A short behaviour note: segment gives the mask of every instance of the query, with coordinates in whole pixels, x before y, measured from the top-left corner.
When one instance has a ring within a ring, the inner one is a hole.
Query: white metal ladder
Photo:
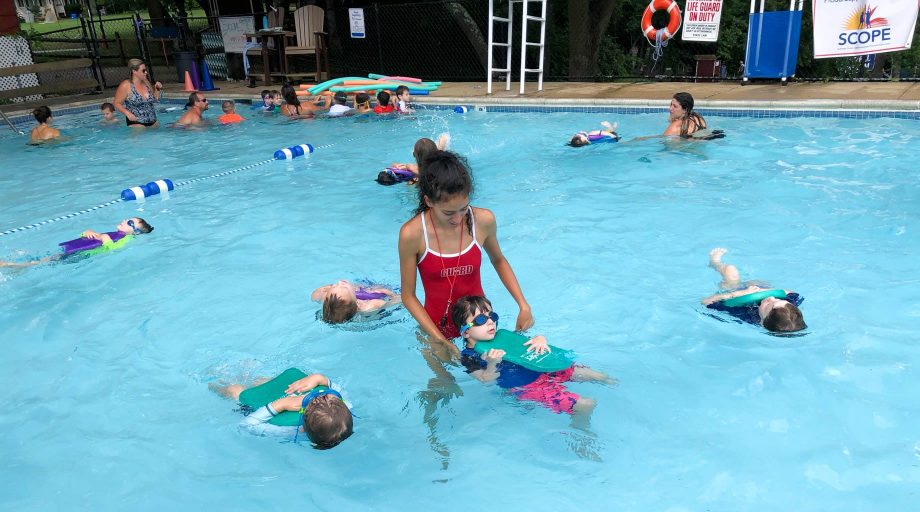
[[[538,92],[543,89],[544,62],[547,0],[509,0],[507,17],[495,16],[495,0],[489,0],[489,13],[487,71],[487,93],[492,94],[493,72],[506,72],[506,90],[511,91],[511,71],[513,27],[513,4],[522,3],[521,17],[522,21],[521,30],[520,95],[525,93],[526,73],[536,73],[538,77]],[[506,52],[504,68],[494,68],[494,51],[495,47],[504,47]],[[526,68],[528,48],[539,48],[539,56],[537,68]],[[528,24],[535,21],[540,23],[540,35],[539,42],[528,41]],[[495,22],[506,24],[507,32],[507,40],[500,42],[495,41]],[[541,14],[536,16],[529,14],[529,7],[530,3],[539,3],[541,7]]]

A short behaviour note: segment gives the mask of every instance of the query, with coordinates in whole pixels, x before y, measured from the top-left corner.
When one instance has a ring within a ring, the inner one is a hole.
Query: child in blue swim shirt
[[[798,307],[805,299],[797,293],[785,290],[766,288],[752,282],[742,282],[737,268],[733,265],[727,265],[722,262],[722,256],[728,251],[723,248],[715,248],[710,253],[709,265],[721,274],[720,293],[704,298],[701,302],[709,308],[724,312],[747,323],[763,325],[770,332],[796,332],[806,328],[801,311]]]
[[[299,431],[304,432],[317,449],[325,449],[334,447],[353,433],[353,416],[338,387],[327,377],[318,372],[292,381],[284,388],[282,396],[253,408],[248,407],[249,400],[241,400],[241,395],[250,390],[266,384],[265,382],[248,388],[239,384],[232,384],[224,386],[212,386],[213,390],[225,397],[244,402],[243,411],[249,413],[240,423],[240,427],[258,435],[294,436]],[[273,419],[286,412],[299,412],[301,416],[297,426],[283,426],[273,423]],[[304,375],[298,369],[289,369],[273,380],[282,379],[289,375]]]

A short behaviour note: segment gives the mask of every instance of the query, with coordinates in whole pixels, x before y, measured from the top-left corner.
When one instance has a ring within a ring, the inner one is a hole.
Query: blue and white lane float
[[[274,154],[274,160],[291,160],[301,156],[307,155],[314,152],[314,147],[309,144],[302,144],[292,147],[279,149]]]
[[[134,186],[123,190],[120,197],[124,200],[137,200],[164,192],[172,191],[175,187],[172,181],[164,178],[164,179],[153,181],[143,185]]]
[[[469,108],[466,106],[456,106],[453,110],[455,113],[464,114],[468,112]]]

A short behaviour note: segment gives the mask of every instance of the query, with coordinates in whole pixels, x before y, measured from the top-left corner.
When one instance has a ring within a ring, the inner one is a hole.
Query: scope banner
[[[855,56],[905,50],[910,48],[915,28],[918,12],[918,0],[910,0],[813,0],[814,58],[825,58]]]
[[[697,41],[716,42],[718,39],[719,28],[722,8],[722,0],[688,0],[685,4],[684,16],[682,34],[682,40],[689,41]]]

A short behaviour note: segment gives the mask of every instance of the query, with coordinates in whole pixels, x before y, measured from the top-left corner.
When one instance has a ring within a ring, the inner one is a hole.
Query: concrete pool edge
[[[413,102],[423,107],[450,108],[461,105],[484,111],[500,108],[528,108],[537,111],[542,110],[591,108],[610,109],[642,109],[665,110],[670,100],[658,99],[601,98],[586,99],[582,98],[567,99],[553,98],[461,97],[422,96],[414,98]],[[831,118],[835,112],[871,112],[912,113],[920,117],[920,100],[864,100],[820,99],[785,100],[713,100],[699,99],[694,107],[701,110],[764,111],[790,111],[827,112]],[[90,100],[81,100],[55,105],[53,111],[65,114],[91,111],[98,108],[104,102],[113,100],[111,96],[96,96]],[[221,93],[213,91],[207,94],[216,100],[228,99],[246,101],[260,101],[258,94]],[[4,113],[17,125],[32,121],[31,108],[15,110],[11,109]],[[183,93],[163,93],[164,102],[174,105],[185,103],[188,96]]]

